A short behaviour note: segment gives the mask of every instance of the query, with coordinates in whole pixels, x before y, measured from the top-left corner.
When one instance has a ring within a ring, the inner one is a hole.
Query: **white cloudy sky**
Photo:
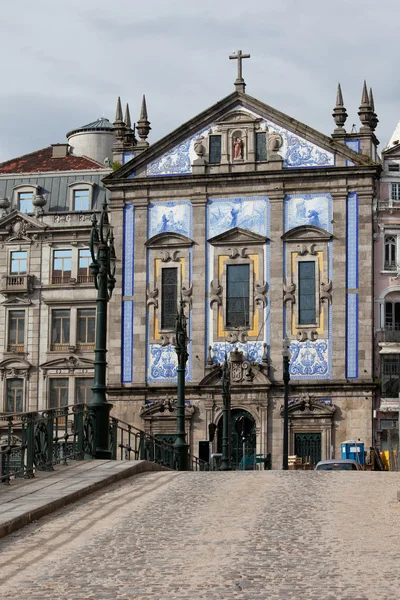
[[[64,140],[67,131],[104,115],[113,120],[117,95],[130,103],[132,119],[138,120],[142,93],[146,93],[149,116],[153,130],[149,141],[154,141],[231,92],[236,74],[236,62],[229,61],[228,54],[239,48],[251,54],[251,59],[244,62],[244,74],[249,94],[327,134],[332,132],[334,125],[331,115],[338,81],[342,84],[345,105],[349,114],[347,125],[359,124],[357,113],[364,77],[373,88],[379,121],[377,134],[383,148],[400,118],[400,85],[398,62],[398,25],[400,17],[399,0],[245,0],[34,0],[2,2],[0,17],[1,80],[0,89],[0,161]]]

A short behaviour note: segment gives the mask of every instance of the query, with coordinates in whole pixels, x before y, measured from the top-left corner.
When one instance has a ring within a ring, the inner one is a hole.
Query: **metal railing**
[[[386,325],[384,331],[384,341],[387,342],[400,342],[400,329],[398,325],[396,325],[390,326]]]
[[[81,460],[94,456],[93,446],[95,418],[83,403],[58,408],[26,413],[0,413],[0,482],[7,483],[18,477],[33,478],[36,471],[52,471],[55,464],[67,464],[67,460]],[[171,469],[178,469],[178,456],[174,446],[111,416],[110,421],[110,452],[113,460],[146,460]],[[209,470],[209,464],[191,455],[189,455],[189,468],[194,471]]]

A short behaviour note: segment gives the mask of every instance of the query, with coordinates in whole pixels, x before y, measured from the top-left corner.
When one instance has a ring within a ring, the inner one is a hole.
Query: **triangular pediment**
[[[7,241],[13,241],[24,240],[30,243],[32,242],[32,236],[35,236],[48,228],[48,227],[35,218],[28,215],[17,210],[13,210],[10,214],[0,219],[0,235],[1,237],[5,236]]]
[[[14,223],[17,218],[28,225],[30,229],[44,230],[48,227],[36,218],[21,212],[15,209],[9,214],[0,219],[0,229],[5,229]]]
[[[283,160],[283,168],[335,167],[337,154],[345,160],[350,161],[356,165],[371,165],[369,158],[352,150],[339,141],[327,136],[266,104],[246,94],[234,92],[190,120],[157,142],[115,171],[104,178],[106,186],[120,180],[138,177],[150,177],[176,175],[190,175],[192,171],[192,163],[197,157],[194,148],[195,142],[202,136],[205,140],[211,133],[218,133],[218,127],[232,119],[238,119],[238,123],[259,121],[260,131],[278,134],[282,139],[282,145],[279,152]]]
[[[1,305],[6,306],[23,306],[23,307],[31,305],[32,303],[30,299],[21,297],[15,297],[15,296],[9,298],[1,303]]]
[[[192,240],[184,235],[172,232],[163,232],[155,235],[145,242],[145,245],[148,247],[162,248],[169,247],[177,247],[181,248],[184,247],[190,247],[194,244],[193,240]]]
[[[303,226],[299,226],[292,229],[287,232],[282,236],[282,240],[287,241],[315,242],[320,241],[328,241],[332,238],[332,234],[321,228],[316,226],[310,225],[305,225]]]
[[[400,143],[398,143],[389,148],[383,150],[382,152],[382,156],[384,159],[393,158],[400,158]]]
[[[94,361],[92,360],[71,355],[67,357],[51,360],[41,364],[40,368],[44,370],[57,369],[65,369],[72,370],[86,368],[94,368]]]
[[[245,229],[239,227],[235,227],[218,235],[213,237],[208,240],[209,243],[215,246],[235,245],[252,244],[263,244],[269,239],[266,237],[258,234]]]

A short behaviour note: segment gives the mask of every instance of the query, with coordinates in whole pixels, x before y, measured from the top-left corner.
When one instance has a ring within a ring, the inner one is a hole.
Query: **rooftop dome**
[[[67,138],[74,134],[79,132],[92,131],[113,131],[114,127],[107,118],[101,117],[95,121],[70,131],[67,135]]]

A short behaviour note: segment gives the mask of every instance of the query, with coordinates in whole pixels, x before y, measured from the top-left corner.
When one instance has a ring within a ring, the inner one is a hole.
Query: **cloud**
[[[253,56],[243,64],[248,93],[284,112],[329,135],[334,127],[332,116],[337,83],[341,82],[349,118],[346,125],[359,124],[357,114],[364,77],[373,88],[380,125],[376,133],[385,145],[399,119],[398,98],[400,85],[397,81],[397,34],[400,6],[397,0],[385,0],[385,10],[373,0],[354,1],[338,0],[331,4],[314,0],[300,3],[296,0],[251,0],[203,0],[200,4],[181,0],[150,0],[146,2],[119,0],[71,0],[67,3],[56,3],[52,0],[23,1],[3,6],[0,27],[0,48],[2,52],[2,85],[0,89],[0,115],[3,125],[0,135],[0,160],[58,141],[73,127],[95,119],[103,113],[113,120],[117,95],[130,102],[132,119],[138,119],[142,93],[146,94],[152,128],[151,141],[156,140],[231,92],[236,74],[236,64],[227,58],[234,49],[241,48]]]

